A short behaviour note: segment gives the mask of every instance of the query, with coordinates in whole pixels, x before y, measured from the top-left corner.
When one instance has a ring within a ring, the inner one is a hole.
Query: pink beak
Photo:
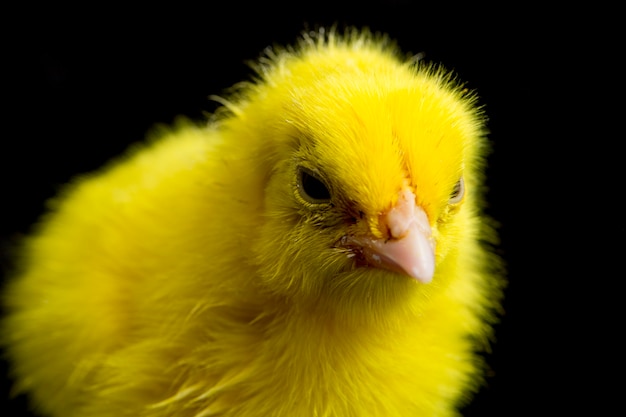
[[[407,275],[422,283],[429,283],[433,279],[435,262],[435,246],[430,225],[425,211],[415,203],[415,196],[411,190],[403,189],[395,206],[380,217],[381,229],[387,228],[390,234],[389,238],[360,237],[348,237],[348,246],[358,247],[368,266],[381,268]]]

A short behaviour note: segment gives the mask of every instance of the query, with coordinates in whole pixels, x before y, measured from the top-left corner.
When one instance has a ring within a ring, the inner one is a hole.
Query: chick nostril
[[[389,222],[388,229],[390,238],[395,239],[400,239],[404,237],[408,234],[409,224],[406,218],[395,216],[388,220],[388,224]]]
[[[390,209],[382,219],[392,239],[401,239],[407,235],[414,219],[415,211],[415,196],[412,191],[408,189],[405,189],[400,192],[399,198],[395,206]]]

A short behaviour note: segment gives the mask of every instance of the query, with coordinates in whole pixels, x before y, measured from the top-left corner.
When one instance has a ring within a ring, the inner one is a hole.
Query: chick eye
[[[449,204],[456,204],[462,201],[465,193],[465,190],[464,179],[461,177],[456,183],[454,186],[450,195]]]
[[[300,167],[298,171],[298,187],[301,197],[310,203],[317,204],[329,203],[331,197],[330,192],[326,185],[308,169]]]

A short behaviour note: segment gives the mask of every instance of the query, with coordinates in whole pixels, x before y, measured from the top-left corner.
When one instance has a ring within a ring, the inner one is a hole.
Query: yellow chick
[[[487,148],[483,115],[474,96],[441,67],[402,56],[388,38],[352,28],[344,33],[324,29],[303,35],[295,48],[269,49],[256,65],[256,81],[239,85],[225,98],[217,98],[224,106],[206,126],[183,122],[93,174],[79,178],[59,196],[25,243],[17,272],[2,294],[7,313],[2,322],[2,341],[11,364],[16,392],[27,392],[37,413],[56,417],[235,417],[454,416],[483,382],[484,364],[479,353],[488,343],[500,303],[503,281],[498,258],[489,250],[496,235],[481,210],[483,173]]]

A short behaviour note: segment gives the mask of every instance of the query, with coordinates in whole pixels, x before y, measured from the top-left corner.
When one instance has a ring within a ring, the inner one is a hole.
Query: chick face
[[[448,258],[448,249],[462,237],[459,227],[451,227],[462,214],[474,181],[473,176],[465,167],[474,165],[475,156],[468,150],[480,139],[481,119],[471,105],[473,98],[464,94],[444,71],[433,66],[404,63],[375,44],[330,43],[332,47],[321,49],[311,47],[299,56],[276,55],[274,66],[262,73],[264,80],[248,102],[237,109],[246,126],[256,126],[248,133],[258,135],[263,148],[253,151],[267,155],[264,220],[254,251],[264,279],[270,288],[296,296],[315,296],[332,293],[351,298],[356,294],[385,297],[403,291],[419,291],[431,281],[437,281],[437,267]]]

